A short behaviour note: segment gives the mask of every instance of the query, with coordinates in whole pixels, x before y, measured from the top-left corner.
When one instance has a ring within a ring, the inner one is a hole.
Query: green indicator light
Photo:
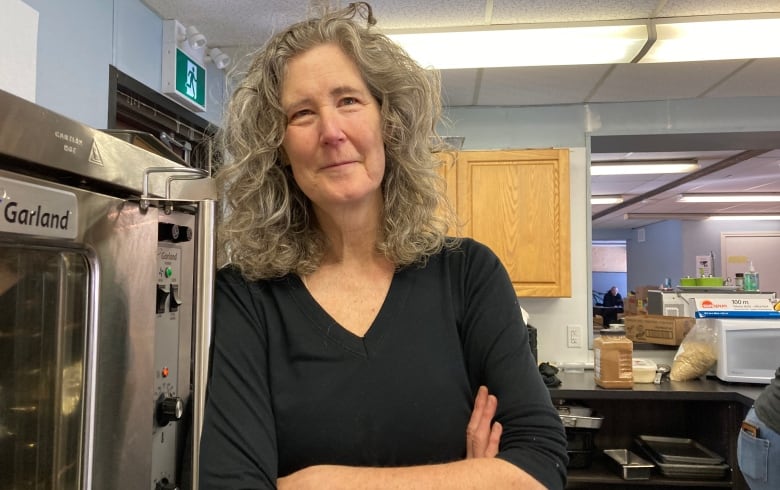
[[[173,272],[171,268],[172,267],[166,267],[165,272],[165,276],[166,278],[170,278],[172,276]]]

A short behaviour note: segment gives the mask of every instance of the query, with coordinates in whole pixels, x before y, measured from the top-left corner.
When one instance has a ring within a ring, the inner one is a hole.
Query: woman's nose
[[[320,135],[321,141],[325,144],[333,144],[343,141],[345,137],[342,126],[342,121],[337,111],[333,110],[323,110],[320,114]]]

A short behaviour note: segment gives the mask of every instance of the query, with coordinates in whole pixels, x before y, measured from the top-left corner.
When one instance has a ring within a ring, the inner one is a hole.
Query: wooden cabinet
[[[758,386],[730,385],[713,379],[684,382],[664,382],[660,385],[638,384],[631,390],[603,389],[595,386],[592,370],[582,374],[560,373],[561,387],[549,390],[554,402],[587,406],[604,419],[596,433],[592,464],[585,468],[569,470],[567,488],[609,490],[640,487],[647,489],[686,488],[730,488],[744,490],[748,488],[739,470],[736,459],[736,445],[740,424],[762,387]],[[630,449],[640,454],[634,439],[640,435],[691,438],[724,458],[730,469],[724,478],[714,480],[698,478],[673,478],[664,475],[655,467],[649,480],[627,481],[622,479],[614,468],[607,465],[607,458],[603,454],[604,449]]]
[[[448,194],[453,201],[462,226],[458,234],[476,239],[490,247],[499,257],[508,271],[517,295],[521,297],[571,297],[570,191],[569,176],[569,149],[547,149],[540,150],[464,151],[445,156],[456,161],[444,167],[444,175],[448,182]]]

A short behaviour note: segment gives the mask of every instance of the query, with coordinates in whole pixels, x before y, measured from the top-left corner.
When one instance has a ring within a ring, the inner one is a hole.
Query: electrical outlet
[[[582,348],[582,327],[579,325],[567,325],[566,336],[567,334],[567,346],[570,348]]]

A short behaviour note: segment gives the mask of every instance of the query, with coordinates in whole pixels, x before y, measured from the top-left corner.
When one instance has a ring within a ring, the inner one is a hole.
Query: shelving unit
[[[726,384],[714,379],[679,382],[664,381],[661,385],[637,384],[630,390],[617,390],[603,389],[595,385],[592,370],[581,374],[559,373],[562,385],[549,391],[555,403],[578,403],[587,406],[604,419],[596,434],[593,464],[586,469],[569,469],[568,489],[616,489],[641,487],[646,489],[679,487],[688,488],[723,488],[748,489],[736,463],[736,444],[740,423],[763,387],[759,385],[742,385]],[[623,480],[619,474],[607,466],[602,450],[628,448],[643,456],[633,441],[639,435],[653,435],[691,438],[722,456],[731,469],[723,480],[669,478],[663,475],[655,468],[649,480]]]

